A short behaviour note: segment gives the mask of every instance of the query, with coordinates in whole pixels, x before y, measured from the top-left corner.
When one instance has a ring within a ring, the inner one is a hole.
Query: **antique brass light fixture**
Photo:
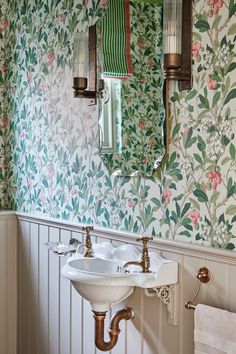
[[[175,80],[179,81],[179,90],[191,89],[192,85],[192,12],[192,0],[165,0],[163,3],[163,64],[165,72],[165,76],[167,80]]]
[[[88,33],[83,32],[75,34],[74,41],[74,60],[73,81],[74,97],[85,98],[90,100],[90,105],[96,105],[97,83],[97,66],[96,43],[96,25],[94,25],[89,27]]]

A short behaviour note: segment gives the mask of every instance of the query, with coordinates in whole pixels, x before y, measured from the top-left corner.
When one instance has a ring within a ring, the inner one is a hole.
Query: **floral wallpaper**
[[[137,175],[142,176],[152,176],[156,162],[161,160],[165,153],[165,141],[164,132],[165,110],[163,104],[163,95],[164,73],[161,66],[162,54],[162,6],[160,6],[134,1],[130,1],[130,49],[133,72],[133,76],[121,82],[121,133],[122,137],[121,152],[110,154],[101,154],[102,159],[110,172],[125,176]]]
[[[71,87],[72,77],[72,46],[73,32],[96,20],[103,12],[107,1],[35,0],[9,1],[8,2],[8,19],[1,20],[1,28],[6,31],[4,76],[7,81],[7,111],[1,114],[5,122],[1,128],[1,135],[8,133],[5,155],[8,166],[4,176],[8,187],[9,207],[26,212],[86,223],[160,237],[233,250],[236,244],[236,183],[235,179],[236,159],[235,137],[236,119],[236,0],[195,0],[193,4],[194,23],[193,28],[193,87],[191,91],[180,93],[173,83],[171,90],[171,142],[169,158],[150,178],[135,178],[110,176],[98,154],[98,135],[97,110],[88,106],[86,101],[74,99]]]
[[[6,29],[8,25],[8,22],[5,15],[6,13],[6,6],[0,3],[0,98],[1,96],[0,105],[0,208],[6,208],[8,203],[6,195],[6,173],[7,165],[6,161],[5,152],[7,141],[7,134],[8,118],[6,112],[7,107],[6,100],[7,95],[6,94],[6,69],[4,51],[4,41]]]

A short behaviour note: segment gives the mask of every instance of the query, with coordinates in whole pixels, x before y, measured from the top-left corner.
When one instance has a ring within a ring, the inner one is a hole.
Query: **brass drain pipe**
[[[132,308],[128,307],[117,312],[113,317],[111,321],[109,332],[110,340],[109,342],[105,342],[104,339],[104,321],[106,316],[106,312],[99,312],[93,311],[94,315],[95,323],[95,343],[97,348],[102,351],[108,351],[112,349],[116,344],[120,333],[121,332],[119,328],[119,322],[124,319],[126,320],[133,319],[134,317],[134,312]]]

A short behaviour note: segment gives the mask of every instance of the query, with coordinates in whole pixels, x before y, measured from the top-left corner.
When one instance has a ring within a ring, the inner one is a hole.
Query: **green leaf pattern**
[[[0,112],[0,177],[1,189],[0,204],[28,213],[35,213],[60,219],[89,223],[109,228],[148,234],[172,240],[177,240],[233,250],[236,244],[236,156],[235,148],[236,114],[236,39],[235,34],[236,0],[219,1],[214,6],[203,0],[196,0],[193,4],[194,21],[193,46],[193,89],[189,92],[179,92],[176,84],[171,83],[171,101],[170,105],[171,139],[169,156],[151,178],[110,176],[98,155],[98,137],[97,110],[88,106],[87,102],[74,99],[71,87],[73,47],[73,33],[87,27],[103,14],[107,1],[83,0],[40,0],[1,1],[0,62],[0,91],[1,97]]]

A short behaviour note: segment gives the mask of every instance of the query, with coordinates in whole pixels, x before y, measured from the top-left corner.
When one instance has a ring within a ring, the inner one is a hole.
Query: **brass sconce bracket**
[[[169,323],[174,326],[177,326],[179,321],[178,304],[178,298],[179,294],[178,290],[178,286],[177,284],[173,284],[171,285],[167,285],[154,288],[149,288],[144,290],[146,296],[151,297],[157,296],[167,307],[168,315],[168,323]]]
[[[192,88],[192,1],[187,0],[183,0],[182,5],[182,54],[172,53],[164,54],[163,59],[163,63],[165,74],[165,78],[168,80],[174,80],[179,81],[179,90],[188,90]]]
[[[74,77],[73,80],[74,97],[90,99],[89,105],[96,105],[97,87],[97,65],[96,42],[96,25],[94,25],[89,27],[89,36],[88,40],[89,52],[89,76],[88,78],[78,77]]]

